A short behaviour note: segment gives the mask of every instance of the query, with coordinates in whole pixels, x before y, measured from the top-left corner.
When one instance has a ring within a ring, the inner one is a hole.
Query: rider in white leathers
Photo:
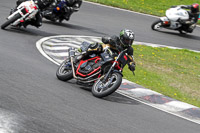
[[[195,3],[196,4],[188,5],[177,5],[180,7],[184,9],[190,9],[190,11],[188,11],[189,17],[189,19],[187,20],[183,20],[179,19],[178,21],[183,25],[187,27],[188,27],[188,32],[192,32],[193,30],[192,26],[191,28],[190,26],[197,23],[199,16],[199,4]],[[178,7],[176,6],[171,6],[174,7]]]

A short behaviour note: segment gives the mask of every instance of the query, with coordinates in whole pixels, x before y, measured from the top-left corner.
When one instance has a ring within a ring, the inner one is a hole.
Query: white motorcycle
[[[152,29],[155,30],[159,30],[163,28],[175,30],[178,30],[181,34],[186,33],[192,33],[192,32],[195,28],[196,27],[196,23],[194,24],[183,24],[179,22],[183,21],[181,22],[186,21],[189,19],[189,13],[188,11],[183,9],[179,6],[176,7],[172,8],[169,8],[166,12],[166,16],[164,17],[160,17],[160,19],[154,22],[151,26]]]
[[[25,23],[24,22],[28,21],[32,21],[30,20],[33,19],[38,12],[39,10],[38,6],[35,4],[33,0],[29,0],[31,1],[26,1],[20,4],[17,8],[15,12],[13,12],[9,17],[8,15],[7,21],[3,24],[1,25],[1,29],[5,29],[8,25],[12,24],[14,26],[21,26]]]

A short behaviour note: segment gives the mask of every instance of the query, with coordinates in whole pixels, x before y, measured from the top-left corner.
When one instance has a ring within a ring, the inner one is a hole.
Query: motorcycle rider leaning
[[[193,30],[193,28],[190,28],[190,26],[197,23],[199,16],[199,4],[197,3],[195,3],[191,5],[177,5],[184,9],[190,9],[190,11],[188,11],[189,15],[189,19],[187,20],[180,20],[179,18],[179,22],[184,25],[187,26],[189,26],[188,30],[190,30],[187,32],[192,32]],[[171,6],[174,7],[178,7],[176,6]]]
[[[55,19],[53,12],[53,10],[57,5],[59,2],[66,2],[65,10],[66,14],[65,15],[65,19],[68,21],[73,12],[75,12],[79,11],[80,7],[82,3],[82,0],[54,0],[54,1],[49,7],[46,11],[44,11],[43,15],[46,17],[50,18],[53,22]]]
[[[26,29],[26,26],[30,24],[31,25],[38,27],[40,27],[42,24],[42,18],[41,11],[49,6],[53,1],[54,0],[32,0],[36,3],[34,4],[37,4],[39,8],[39,11],[35,16],[34,20],[28,21],[23,24],[23,25]],[[16,7],[12,10],[11,11],[12,14],[16,9],[22,2],[28,1],[30,0],[17,0],[16,3]]]
[[[127,49],[126,54],[127,52],[128,61],[128,65],[130,70],[133,72],[135,71],[135,68],[136,64],[134,60],[133,53],[134,50],[133,49],[131,46],[135,38],[134,32],[133,31],[128,29],[123,29],[125,30],[121,30],[120,35],[119,37],[114,35],[115,36],[109,37],[104,37],[103,36],[102,41],[104,44],[97,43],[91,44],[90,45],[87,51],[87,55],[89,53],[95,53],[93,52],[102,53],[104,50],[104,48],[108,47],[115,53],[117,53],[123,50]],[[123,64],[123,66],[121,67],[123,67],[127,64]],[[81,52],[81,49],[79,49],[79,52]]]

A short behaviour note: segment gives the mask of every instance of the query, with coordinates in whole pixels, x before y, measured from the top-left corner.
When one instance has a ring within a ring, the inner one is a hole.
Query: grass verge
[[[135,51],[134,55],[137,65],[135,73],[137,75],[133,76],[130,72],[126,66],[123,73],[125,78],[138,84],[167,96],[171,97],[184,102],[200,107],[200,68],[200,53],[193,52],[185,49],[181,49],[157,48],[141,45],[133,45]]]
[[[200,5],[200,0],[86,0],[88,1],[95,2],[103,4],[112,6],[126,9],[134,11],[143,13],[148,14],[159,16],[165,16],[165,11],[173,5],[190,5],[194,3],[199,3]],[[200,24],[200,21],[198,21],[198,24]]]

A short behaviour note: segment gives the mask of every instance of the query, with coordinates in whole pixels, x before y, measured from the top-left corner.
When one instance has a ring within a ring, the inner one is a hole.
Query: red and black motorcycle
[[[62,63],[61,64],[57,70],[56,74],[58,79],[64,81],[70,80],[70,79],[74,78],[78,81],[76,82],[83,84],[92,85],[92,94],[97,97],[101,98],[107,96],[111,94],[117,90],[121,84],[122,80],[122,70],[124,66],[127,62],[127,58],[126,53],[127,49],[124,50],[119,53],[116,54],[109,49],[109,47],[105,49],[103,53],[96,54],[92,53],[88,55],[84,56],[80,55],[76,55],[76,51],[74,48],[70,48],[69,51],[69,58],[67,59]],[[81,46],[82,51],[87,51],[88,47],[91,44],[84,42],[83,42]]]

